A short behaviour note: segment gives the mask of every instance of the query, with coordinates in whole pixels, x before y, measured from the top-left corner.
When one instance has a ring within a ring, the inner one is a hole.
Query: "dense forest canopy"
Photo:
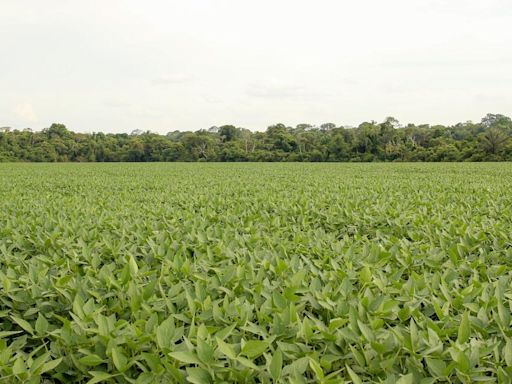
[[[270,126],[263,132],[253,132],[247,129],[227,125],[191,132],[174,131],[163,135],[150,132],[135,131],[130,134],[74,133],[61,124],[55,124],[37,133],[30,129],[12,130],[8,127],[0,128],[0,161],[63,162],[67,161],[94,162],[134,161],[141,162],[164,161],[313,161],[317,162],[338,161],[512,161],[512,121],[509,117],[498,114],[488,114],[479,123],[467,122],[451,126],[410,124],[403,126],[391,116],[381,123],[365,122],[354,128],[344,127],[328,122],[317,127],[309,124],[300,124],[295,127],[278,124]]]

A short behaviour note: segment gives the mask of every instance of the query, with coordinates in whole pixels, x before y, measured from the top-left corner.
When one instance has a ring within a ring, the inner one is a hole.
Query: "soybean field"
[[[512,383],[512,163],[382,163],[378,164],[218,163],[89,164],[0,164],[0,383],[402,383]]]

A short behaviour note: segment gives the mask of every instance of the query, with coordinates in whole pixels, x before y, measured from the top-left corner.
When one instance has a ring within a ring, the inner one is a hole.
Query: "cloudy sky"
[[[289,124],[332,122],[345,125],[356,125],[365,120],[381,120],[392,115],[404,123],[452,123],[469,120],[477,121],[488,112],[512,115],[512,3],[508,0],[258,0],[92,0],[82,1],[48,0],[0,0],[0,126],[43,128],[60,121],[75,131],[130,132],[137,128],[163,133],[174,130],[193,130],[229,123],[256,130],[278,122]]]

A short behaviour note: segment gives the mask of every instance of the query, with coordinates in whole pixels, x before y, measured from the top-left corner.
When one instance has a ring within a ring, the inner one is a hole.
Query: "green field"
[[[363,383],[512,382],[512,163],[483,164],[159,164],[0,164],[0,382],[154,383],[181,382],[204,383],[272,383]]]

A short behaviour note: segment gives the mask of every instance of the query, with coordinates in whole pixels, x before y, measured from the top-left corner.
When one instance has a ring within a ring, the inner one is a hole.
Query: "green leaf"
[[[414,384],[414,377],[412,373],[406,375],[404,375],[399,378],[396,382],[396,384]]]
[[[465,311],[462,317],[462,319],[459,326],[457,339],[458,343],[462,344],[467,342],[469,338],[471,329],[470,324],[469,315],[468,311]]]
[[[512,341],[509,339],[508,339],[503,349],[503,355],[507,366],[511,367],[512,365]]]
[[[62,362],[63,358],[59,358],[48,362],[44,364],[40,372],[40,373],[44,373],[50,371],[54,369]]]
[[[454,359],[457,363],[457,367],[459,371],[466,374],[469,373],[470,367],[470,361],[468,357],[464,352],[465,351],[455,351],[454,354]]]
[[[359,320],[357,320],[357,323],[360,330],[363,335],[367,341],[373,341],[375,338],[372,330],[365,324]]]
[[[349,375],[351,379],[354,384],[363,384],[363,383],[359,376],[347,365],[346,364],[346,368]]]
[[[273,301],[276,307],[283,309],[287,307],[288,305],[286,298],[280,293],[278,291],[274,291],[272,294]]]
[[[112,354],[112,359],[115,367],[121,372],[122,372],[128,368],[127,366],[127,362],[128,360],[121,348],[117,347],[113,347],[111,352]]]
[[[27,370],[23,358],[19,357],[15,360],[15,361],[12,368],[12,371],[14,375],[21,375],[27,372]]]
[[[281,375],[283,362],[283,358],[281,350],[278,347],[274,353],[270,362],[269,371],[270,371],[270,375],[274,380],[278,380],[279,379]]]
[[[505,307],[503,302],[504,300],[502,291],[498,285],[496,294],[497,302],[498,316],[501,326],[506,329],[510,327],[510,316],[511,318],[510,310],[506,308]]]
[[[34,335],[34,331],[30,323],[23,319],[13,316],[11,316],[12,320],[17,323],[20,327],[32,335]]]
[[[307,369],[309,365],[309,358],[307,357],[303,357],[293,361],[291,364],[285,366],[282,373],[283,377],[289,375],[296,376],[300,376],[304,374],[304,373]]]
[[[411,347],[415,350],[419,342],[418,332],[418,328],[413,318],[411,316],[409,330],[411,342]]]
[[[198,358],[193,352],[187,351],[183,351],[181,352],[172,352],[168,354],[171,357],[181,362],[188,364],[196,364],[200,365],[202,363],[201,362]]]
[[[349,345],[349,347],[351,351],[354,358],[358,364],[362,367],[366,365],[366,361],[364,355],[353,346],[351,345]]]
[[[431,358],[426,357],[425,360],[429,369],[436,378],[439,378],[444,377],[444,372],[446,368],[446,364],[444,361],[432,358]]]
[[[47,332],[49,324],[45,317],[43,315],[39,314],[35,324],[35,328],[36,332],[40,335],[44,335]]]
[[[150,371],[151,372],[143,372],[139,375],[134,383],[137,384],[151,384],[158,383],[158,378],[159,378],[158,374],[155,373]]]
[[[325,376],[321,367],[318,362],[313,359],[310,358],[309,363],[309,364],[311,368],[315,374],[318,381],[319,382],[320,382],[324,379],[324,375]]]
[[[259,340],[251,340],[247,341],[242,349],[241,353],[248,357],[253,359],[254,358],[264,353],[267,349],[269,344],[267,342]]]
[[[94,384],[104,382],[109,379],[115,376],[113,375],[103,371],[89,371],[89,374],[93,377],[86,383],[89,384]]]
[[[128,256],[129,260],[128,259],[130,274],[134,277],[138,274],[138,270],[139,270],[138,266],[133,255],[130,255]]]
[[[243,365],[247,367],[255,370],[259,370],[259,367],[255,365],[252,361],[246,358],[239,356],[235,359]]]
[[[219,338],[216,338],[216,340],[219,350],[230,359],[236,359],[237,355],[233,347]]]
[[[90,354],[92,355],[88,355],[81,358],[79,360],[80,363],[89,366],[96,366],[104,362],[104,360],[100,357],[94,354]]]
[[[197,343],[197,354],[199,358],[200,359],[205,363],[207,364],[213,361],[214,349],[206,342],[200,339],[199,339]]]
[[[159,347],[163,349],[171,349],[172,343],[175,333],[175,326],[173,318],[168,318],[161,323],[156,329],[156,340]]]
[[[33,374],[40,374],[39,370],[40,370],[51,355],[50,352],[46,352],[33,360],[31,365],[30,366],[30,372]]]
[[[0,331],[0,339],[11,336],[16,334],[23,333],[23,331]]]
[[[207,370],[201,368],[195,367],[187,367],[186,372],[187,372],[187,376],[186,378],[188,382],[196,384],[207,384],[212,382],[211,376],[210,375]]]
[[[154,353],[148,353],[144,352],[143,351],[142,356],[148,365],[148,366],[152,372],[156,373],[160,373],[163,369],[162,363],[162,359],[158,354]]]
[[[144,300],[148,300],[154,293],[156,284],[157,284],[158,281],[155,277],[155,279],[149,282],[143,289],[143,298]]]
[[[360,280],[364,283],[370,283],[372,280],[372,273],[369,267],[368,266],[364,266],[361,270],[359,274]]]

